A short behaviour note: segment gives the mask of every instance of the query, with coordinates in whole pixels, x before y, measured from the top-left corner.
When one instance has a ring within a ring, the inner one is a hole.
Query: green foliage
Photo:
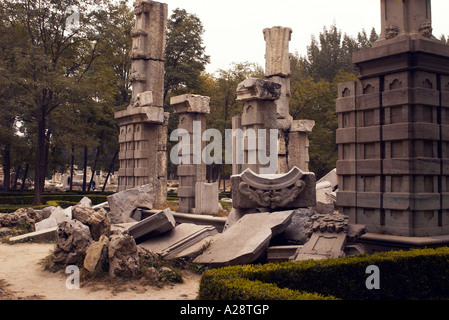
[[[390,252],[354,257],[316,261],[291,262],[287,263],[252,266],[243,266],[231,267],[209,271],[204,274],[200,284],[199,298],[204,300],[239,299],[265,299],[274,300],[283,295],[285,290],[295,298],[302,298],[303,292],[316,292],[308,297],[314,299],[335,297],[345,300],[374,300],[445,299],[449,297],[449,248],[445,248]],[[366,268],[372,265],[378,266],[381,271],[380,290],[367,290],[366,285],[367,276]]]

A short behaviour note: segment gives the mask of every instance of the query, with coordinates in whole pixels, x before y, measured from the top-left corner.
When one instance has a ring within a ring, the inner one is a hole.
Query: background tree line
[[[113,114],[128,107],[131,98],[130,71],[131,32],[134,21],[133,10],[124,2],[110,2],[103,0],[4,0],[0,5],[0,159],[5,174],[4,189],[9,190],[17,186],[16,180],[27,178],[35,181],[35,203],[40,204],[45,180],[57,171],[73,170],[74,165],[84,169],[83,190],[90,190],[92,181],[87,181],[87,166],[94,172],[100,170],[112,172],[118,169],[118,127]],[[355,39],[343,33],[335,26],[323,29],[318,38],[313,37],[306,56],[292,55],[292,93],[290,109],[293,118],[315,120],[317,124],[311,136],[310,167],[319,177],[334,168],[337,157],[335,138],[337,123],[335,112],[336,87],[339,82],[355,80],[355,71],[351,61],[353,52],[370,46],[378,38],[374,29],[369,35],[363,30]],[[211,97],[211,113],[208,117],[208,127],[224,131],[232,126],[232,117],[241,114],[241,104],[236,101],[236,89],[238,84],[249,77],[264,77],[263,67],[250,62],[233,63],[227,70],[219,70],[214,74],[205,73],[205,68],[210,60],[203,42],[204,27],[197,16],[182,9],[175,9],[169,18],[167,34],[165,86],[165,109],[171,113],[170,98],[187,92]],[[208,167],[208,180],[228,179],[231,172],[230,165],[216,165]],[[171,115],[169,133],[177,127],[178,118]],[[176,168],[169,163],[169,175],[175,176]]]

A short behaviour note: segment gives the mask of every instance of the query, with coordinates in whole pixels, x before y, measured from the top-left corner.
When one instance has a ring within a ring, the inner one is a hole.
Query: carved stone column
[[[182,95],[171,98],[171,104],[174,108],[174,113],[179,116],[179,122],[178,129],[184,129],[188,133],[188,137],[181,137],[182,143],[189,142],[189,145],[181,145],[181,162],[178,167],[178,175],[180,179],[180,183],[178,191],[179,201],[179,211],[185,213],[194,213],[193,210],[195,207],[195,189],[197,182],[206,182],[206,165],[202,157],[202,152],[207,144],[201,140],[206,127],[206,114],[210,114],[210,98],[196,95]]]
[[[275,101],[280,98],[281,89],[281,85],[266,80],[250,78],[239,84],[237,90],[237,101],[243,101],[243,113],[241,119],[241,128],[246,136],[241,139],[237,139],[237,145],[234,145],[235,152],[239,152],[243,151],[244,156],[242,170],[250,169],[256,173],[261,173],[262,168],[267,168],[270,166],[260,164],[260,155],[274,156],[270,154],[270,136],[271,130],[277,130],[277,114]],[[260,131],[265,131],[265,143],[261,140]]]
[[[119,190],[121,191],[141,186],[147,184],[153,184],[155,192],[155,206],[160,205],[166,202],[167,194],[167,144],[168,113],[164,113],[163,106],[164,84],[164,64],[166,27],[168,11],[168,6],[162,3],[144,0],[139,0],[134,5],[136,18],[135,27],[132,31],[133,36],[131,78],[133,90],[132,102],[128,109],[115,113],[120,129],[120,153]]]

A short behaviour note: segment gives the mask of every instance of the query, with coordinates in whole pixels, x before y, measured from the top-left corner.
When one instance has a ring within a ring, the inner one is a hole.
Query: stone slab
[[[285,211],[283,212],[248,214],[243,217],[223,233],[216,236],[206,251],[194,260],[194,263],[209,265],[215,267],[221,267],[242,264],[249,264],[254,262],[264,254],[268,248],[271,239],[285,230],[290,223],[294,212],[292,211]]]
[[[149,208],[149,209],[153,208],[154,202],[154,189],[152,184],[148,184],[143,186],[123,191],[115,194],[108,197],[108,202],[110,209],[111,215],[110,213],[111,223],[116,224],[132,222],[135,221],[129,217],[135,209],[141,207]]]
[[[166,209],[155,214],[149,217],[134,225],[128,229],[129,234],[135,239],[137,243],[142,242],[149,238],[154,237],[167,232],[171,230],[176,227],[176,222],[170,209]]]
[[[23,235],[12,237],[8,240],[11,242],[18,242],[30,239],[43,240],[52,240],[57,238],[57,235],[58,227],[54,227],[54,228],[34,232]]]
[[[193,209],[193,213],[199,215],[205,214],[206,215],[214,215],[218,214],[219,202],[219,188],[218,183],[209,183],[197,182],[195,186],[195,208]]]
[[[45,219],[35,224],[35,230],[37,231],[41,231],[58,227],[58,223],[55,217],[51,217],[46,219]]]
[[[164,234],[146,241],[139,245],[145,249],[149,250],[161,255],[162,257],[171,258],[176,257],[177,254],[195,245],[206,238],[216,235],[218,232],[213,226],[200,226],[192,224],[181,224],[172,230]]]

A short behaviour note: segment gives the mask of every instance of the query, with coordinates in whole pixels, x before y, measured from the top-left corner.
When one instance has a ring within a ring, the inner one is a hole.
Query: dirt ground
[[[103,283],[81,283],[80,290],[67,290],[66,285],[67,276],[63,271],[55,274],[44,270],[43,261],[54,249],[54,244],[22,244],[10,245],[0,243],[0,300],[118,300],[194,300],[197,295],[201,276],[190,272],[183,272],[183,283],[174,285],[166,285],[161,288],[154,286],[144,286],[138,281],[129,281],[108,286]]]

